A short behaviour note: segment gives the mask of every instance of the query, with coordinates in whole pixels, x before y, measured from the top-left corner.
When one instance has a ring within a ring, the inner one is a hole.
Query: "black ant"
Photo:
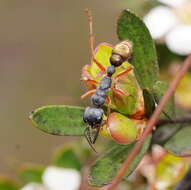
[[[105,103],[108,92],[111,87],[112,83],[112,76],[115,72],[116,68],[117,67],[121,66],[123,62],[127,61],[131,56],[132,52],[132,44],[128,41],[126,40],[121,42],[114,46],[110,59],[110,61],[111,65],[107,68],[106,76],[105,76],[101,79],[100,84],[96,89],[95,93],[91,97],[92,107],[87,107],[85,110],[83,117],[84,122],[88,124],[88,125],[84,132],[84,136],[85,136],[89,144],[95,152],[94,146],[93,148],[92,143],[94,145],[99,134],[100,129],[103,123],[104,110],[100,107]],[[86,10],[88,17],[89,24],[90,38],[89,36],[90,43],[90,47],[92,55],[93,60],[97,63],[99,63],[95,60],[94,55],[94,39],[92,27],[92,16],[91,11],[90,9],[86,9]],[[96,132],[94,135],[91,131],[92,129],[97,131]],[[127,72],[131,71],[129,69]]]

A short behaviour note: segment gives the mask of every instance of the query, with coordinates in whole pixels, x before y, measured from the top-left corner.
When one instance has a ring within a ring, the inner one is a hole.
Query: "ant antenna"
[[[94,54],[94,43],[93,28],[93,21],[92,12],[90,8],[86,8],[85,11],[87,15],[89,27],[89,42],[90,48],[91,58],[93,58]]]
[[[84,134],[84,135],[88,143],[92,149],[93,151],[97,153],[97,152],[92,144],[96,142],[92,142],[91,135],[90,134],[90,130],[89,126],[85,129]]]

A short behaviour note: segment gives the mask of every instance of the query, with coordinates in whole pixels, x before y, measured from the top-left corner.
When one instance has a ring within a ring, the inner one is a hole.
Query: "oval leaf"
[[[124,162],[131,151],[135,144],[136,143],[131,143],[133,144],[125,145],[121,145],[117,144],[109,151],[96,161],[93,165],[91,169],[89,180],[90,185],[100,187],[109,184],[115,176],[117,172],[120,168],[121,167],[123,162]],[[126,176],[129,176],[134,170],[135,169],[142,158],[147,151],[149,147],[151,139],[150,135],[145,142],[141,150],[131,164],[128,170],[127,171]]]
[[[147,117],[148,118],[150,117],[155,109],[155,102],[153,96],[147,89],[143,89],[143,93],[144,103],[145,114]]]
[[[147,88],[151,88],[158,79],[159,77],[159,66],[158,68],[156,49],[154,43],[148,30],[146,26],[141,19],[134,14],[132,13],[128,10],[123,10],[118,20],[117,27],[117,33],[120,40],[128,40],[132,42],[133,44],[133,56],[131,61],[130,62],[135,68],[135,73],[140,85],[142,89]]]
[[[183,127],[184,127],[185,123],[184,124],[178,123],[173,122],[174,118],[176,121],[176,117],[174,116],[173,116],[170,121],[170,123],[166,122],[165,120],[169,118],[165,118],[164,122],[162,118],[162,120],[159,120],[158,127],[153,131],[153,135],[152,142],[155,144],[159,144],[163,146],[164,146],[165,143],[172,137]],[[175,112],[176,114],[179,118],[182,117],[183,117],[188,114],[186,110],[184,110],[181,108],[177,106],[176,105],[174,113],[173,111],[172,113],[174,114]],[[167,112],[168,114],[170,113],[168,112]],[[166,109],[165,111],[167,111]]]
[[[157,104],[158,104],[160,100],[165,93],[168,88],[168,86],[166,82],[162,81],[157,81],[154,85],[152,90],[154,98]],[[175,111],[174,96],[172,96],[165,106],[161,115],[161,118],[166,118],[170,117],[172,120],[175,116]]]
[[[79,170],[81,169],[81,164],[79,159],[74,151],[72,147],[68,146],[69,147],[65,147],[54,156],[53,160],[53,164],[58,167],[69,168],[71,168]]]
[[[53,106],[46,106],[39,108],[33,112],[31,113],[30,118],[35,126],[39,129],[47,133],[55,135],[66,135],[70,136],[70,135],[74,136],[78,136],[83,135],[85,123],[84,123],[82,118],[83,116],[84,108],[80,107],[70,106],[51,105]]]
[[[155,165],[155,172],[153,173],[155,177],[155,180],[153,185],[153,189],[160,190],[174,190],[173,186],[179,182],[185,175],[188,170],[189,166],[189,164],[185,159],[178,156],[172,155],[174,154],[167,153],[159,158]],[[163,184],[162,188],[159,188],[162,186],[159,184]]]
[[[189,124],[181,124],[181,127],[175,135],[174,135],[165,143],[164,148],[168,151],[176,155],[181,156],[191,156],[191,125]]]
[[[19,189],[15,183],[6,179],[0,179],[0,190],[19,190]]]
[[[182,127],[180,126],[182,125],[173,123],[171,124],[162,124],[160,121],[159,123],[159,128],[158,126],[154,132],[153,130],[153,136],[152,140],[154,144],[159,144],[163,146],[173,135],[177,133],[177,131]]]
[[[19,172],[19,177],[21,181],[25,184],[32,182],[41,183],[42,181],[42,176],[44,169],[42,166],[38,165],[26,165],[22,167]]]

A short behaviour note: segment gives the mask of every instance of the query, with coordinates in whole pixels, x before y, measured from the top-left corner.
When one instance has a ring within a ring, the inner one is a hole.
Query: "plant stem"
[[[165,119],[160,119],[157,124],[159,127],[160,127],[167,124],[174,124],[172,123],[178,124],[187,123],[191,123],[191,115],[188,116],[187,114],[186,116],[184,116],[177,118],[173,120]]]
[[[169,88],[168,89],[160,101],[158,105],[148,122],[145,130],[142,137],[141,138],[135,145],[133,149],[125,161],[122,166],[119,170],[111,183],[105,189],[109,190],[113,190],[119,184],[126,172],[128,168],[132,161],[140,150],[144,142],[147,137],[152,131],[157,122],[158,122],[160,114],[162,111],[167,102],[171,97],[176,89],[178,85],[178,84],[184,75],[185,75],[189,68],[191,64],[191,55],[189,55],[184,62],[182,67],[170,84]]]

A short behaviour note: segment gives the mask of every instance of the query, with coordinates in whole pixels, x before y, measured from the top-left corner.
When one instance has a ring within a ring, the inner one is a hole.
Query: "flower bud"
[[[110,114],[108,119],[107,126],[109,131],[112,138],[120,144],[128,144],[136,140],[137,136],[137,131],[138,133],[136,126],[133,121],[126,117],[121,114],[115,112],[111,114]]]
[[[106,136],[111,138],[115,141],[120,144],[128,144],[133,142],[140,138],[141,135],[142,137],[142,134],[146,125],[146,121],[144,120],[137,120],[131,119],[119,113],[115,112],[114,112],[110,114],[107,119],[107,123],[103,126],[101,131],[101,135]]]
[[[111,138],[115,141],[120,144],[129,144],[137,140],[141,137],[144,130],[146,126],[146,120],[139,120],[131,119],[119,113],[115,112],[113,112],[108,116],[106,124],[101,128],[100,134],[103,136],[109,137]]]

